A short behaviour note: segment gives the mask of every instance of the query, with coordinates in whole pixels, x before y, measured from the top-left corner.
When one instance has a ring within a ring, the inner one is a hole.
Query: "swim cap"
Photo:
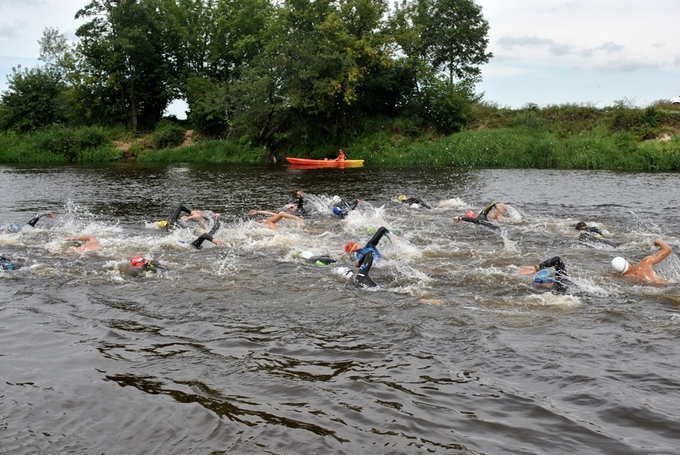
[[[337,204],[341,202],[341,198],[337,195],[334,195],[332,199],[332,203],[335,204]]]
[[[337,206],[333,208],[333,213],[338,216],[340,216],[342,215],[342,211],[339,206],[338,208]]]
[[[351,253],[360,249],[359,245],[357,243],[353,242],[348,242],[344,247],[345,252],[350,253]]]
[[[575,225],[575,229],[578,230],[580,230],[587,227],[586,223],[584,222],[579,222]]]
[[[476,214],[472,211],[466,211],[465,213],[465,217],[470,218],[475,218],[476,216]]]
[[[17,232],[21,230],[22,228],[23,227],[19,224],[12,224],[10,228],[12,229],[10,230]]]
[[[537,284],[546,284],[551,283],[554,281],[552,275],[546,270],[541,270],[535,275],[534,279],[534,283]]]
[[[160,227],[162,228],[167,227],[168,223],[167,221],[163,220],[162,221],[158,221],[156,224]]]
[[[622,257],[615,257],[611,262],[612,267],[618,272],[622,274],[624,274],[627,270],[629,268],[629,264],[627,260]]]
[[[145,265],[146,264],[146,260],[143,256],[139,255],[131,259],[130,264],[134,267],[140,267]]]
[[[296,207],[296,205],[292,203],[286,205],[286,208],[290,210],[294,210]]]
[[[402,202],[406,200],[407,198],[407,196],[403,194],[401,195],[399,195],[397,199],[400,202]]]

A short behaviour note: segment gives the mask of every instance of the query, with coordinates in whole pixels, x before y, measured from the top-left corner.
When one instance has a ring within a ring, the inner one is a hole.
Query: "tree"
[[[79,27],[76,33],[81,39],[79,50],[88,64],[82,68],[90,73],[86,77],[91,81],[93,86],[98,87],[102,96],[107,97],[111,88],[119,94],[116,104],[121,112],[128,113],[132,127],[136,129],[139,122],[149,125],[155,124],[161,117],[169,102],[173,98],[171,66],[166,56],[162,33],[159,27],[160,13],[154,0],[93,0],[86,6],[77,12],[76,18],[91,18],[88,22]]]
[[[449,83],[453,83],[455,78],[460,79],[477,78],[480,73],[479,65],[487,63],[492,56],[491,52],[487,54],[489,24],[482,15],[481,7],[470,0],[419,0],[417,22],[422,25],[422,50],[436,70],[445,70],[448,74]]]
[[[4,130],[9,129],[24,132],[47,126],[65,120],[63,96],[64,84],[59,73],[51,69],[38,67],[30,69],[23,69],[19,67],[12,69],[12,75],[8,76],[8,89],[2,93],[1,100],[3,108],[0,118],[0,128]]]

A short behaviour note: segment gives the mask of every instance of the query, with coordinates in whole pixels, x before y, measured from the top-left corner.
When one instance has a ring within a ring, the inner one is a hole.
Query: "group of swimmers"
[[[220,227],[220,215],[207,211],[193,210],[180,203],[169,218],[156,223],[158,227],[169,231],[179,228],[190,228],[193,221],[201,227],[193,231],[198,235],[189,245],[200,250],[206,240],[216,245],[223,245],[227,242],[215,237]],[[376,287],[375,283],[369,274],[373,262],[381,260],[382,256],[376,247],[384,235],[390,236],[389,230],[381,226],[363,248],[357,242],[347,242],[344,247],[345,252],[354,256],[356,271],[351,277],[357,285],[364,287]],[[657,253],[647,256],[634,265],[622,257],[617,257],[612,260],[611,266],[624,277],[634,278],[652,283],[668,283],[656,274],[653,267],[671,254],[673,250],[663,240],[658,239],[653,243],[661,249]],[[534,274],[534,283],[539,287],[561,292],[568,290],[569,281],[565,265],[558,255],[536,265],[520,267],[520,274],[525,275]],[[302,216],[307,216],[303,191],[299,189],[296,193],[297,202],[286,205],[288,211],[274,212],[259,210],[248,211],[249,216],[266,215],[258,222],[272,229],[279,229],[278,222],[285,219],[294,220],[299,227],[305,224]],[[498,203],[492,202],[477,213],[468,210],[463,216],[453,217],[453,223],[463,221],[481,225],[496,231],[502,228],[493,222],[505,220],[508,214],[506,205],[502,201]],[[616,244],[604,238],[604,234],[599,228],[580,222],[573,227],[580,232],[579,240],[589,242],[602,243],[615,248]],[[75,252],[82,254],[86,252],[100,250],[101,246],[96,238],[90,235],[81,235],[66,238]],[[331,200],[331,212],[342,220],[359,205],[360,200],[346,201],[335,195]],[[130,264],[135,270],[151,273],[166,270],[158,261],[149,261],[140,254],[130,260]],[[16,224],[11,226],[12,231],[19,231],[28,227],[32,229],[42,217],[53,218],[52,212],[40,212],[24,226]],[[398,201],[411,207],[432,208],[422,200],[402,194],[397,197]],[[0,270],[19,270],[23,265],[4,256],[0,256]],[[307,257],[317,265],[328,265],[338,262],[334,259],[326,256]],[[554,274],[549,272],[548,269],[554,269]],[[210,220],[213,224],[208,227]]]

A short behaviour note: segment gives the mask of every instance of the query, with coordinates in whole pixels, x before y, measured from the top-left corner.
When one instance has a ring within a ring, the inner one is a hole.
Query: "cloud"
[[[18,37],[21,29],[26,25],[24,24],[15,22],[15,25],[0,25],[0,37],[11,38]]]
[[[506,36],[498,39],[497,44],[501,47],[508,50],[512,50],[515,46],[520,47],[531,47],[548,46],[549,52],[557,56],[561,56],[569,54],[572,52],[570,45],[555,43],[553,40],[541,38],[535,36],[517,37]]]
[[[581,51],[580,54],[583,57],[588,58],[593,57],[596,52],[602,51],[608,54],[612,54],[623,51],[626,48],[613,42],[607,42],[598,47],[592,48],[587,48]]]
[[[21,1],[13,0],[0,0],[0,7],[6,7],[4,6],[13,7],[17,6],[26,7],[31,7],[44,6],[48,2],[45,0],[19,0]]]
[[[611,60],[602,65],[594,67],[595,70],[600,71],[617,71],[632,72],[636,70],[651,69],[657,69],[661,66],[659,64],[649,60],[640,58],[630,58],[622,57],[617,59]]]
[[[680,55],[679,55],[675,57],[673,65],[676,66],[680,67]]]

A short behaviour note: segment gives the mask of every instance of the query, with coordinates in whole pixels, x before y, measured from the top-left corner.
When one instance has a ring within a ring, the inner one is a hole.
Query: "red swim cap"
[[[353,242],[348,242],[344,247],[345,252],[350,253],[351,253],[360,249],[359,245],[357,243]]]
[[[134,267],[140,267],[145,265],[146,264],[146,260],[143,256],[139,255],[131,259],[130,264]]]
[[[476,214],[472,211],[466,211],[465,213],[465,217],[470,218],[476,218]]]

